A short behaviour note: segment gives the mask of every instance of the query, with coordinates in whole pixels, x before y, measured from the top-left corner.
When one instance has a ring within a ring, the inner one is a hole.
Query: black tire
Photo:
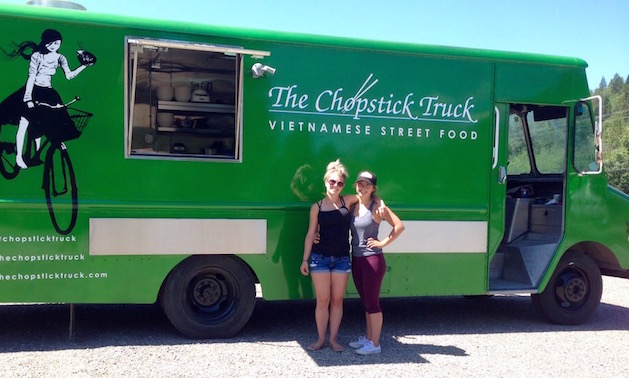
[[[74,227],[76,223],[78,212],[78,191],[75,174],[67,150],[59,148],[50,147],[46,155],[42,187],[45,192],[46,200],[51,220],[55,229],[59,234],[66,235],[70,233]]]
[[[584,323],[595,310],[600,302],[602,291],[602,278],[599,268],[591,258],[584,254],[571,251],[568,251],[561,259],[547,286],[543,292],[531,295],[532,301],[538,312],[555,324],[575,325]]]
[[[167,278],[160,294],[161,305],[166,315],[175,328],[187,337],[196,339],[219,338],[231,337],[240,330],[248,321],[253,311],[255,304],[255,284],[254,279],[247,265],[241,260],[234,256],[218,255],[198,255],[189,257],[173,269]]]

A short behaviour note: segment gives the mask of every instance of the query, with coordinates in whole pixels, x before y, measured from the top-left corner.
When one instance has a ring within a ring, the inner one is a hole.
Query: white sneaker
[[[379,346],[374,346],[373,342],[369,340],[367,340],[367,342],[362,348],[358,349],[356,349],[355,353],[362,355],[368,355],[381,353],[381,347]]]
[[[365,336],[361,336],[357,338],[357,340],[350,342],[349,345],[352,348],[357,349],[361,348],[366,345],[366,343],[370,340],[367,340]]]

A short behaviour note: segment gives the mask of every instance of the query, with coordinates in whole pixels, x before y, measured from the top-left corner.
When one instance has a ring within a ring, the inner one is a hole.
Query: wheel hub
[[[215,305],[220,299],[222,295],[222,290],[221,286],[215,279],[209,278],[205,278],[198,281],[195,286],[193,290],[195,300],[199,305],[209,307]]]
[[[566,299],[572,302],[578,302],[582,301],[585,297],[587,292],[587,288],[586,284],[583,280],[579,278],[569,280],[565,286],[564,291]]]
[[[583,275],[575,271],[565,271],[558,283],[559,283],[556,287],[556,293],[560,306],[565,309],[576,309],[587,299],[588,293],[588,281]]]

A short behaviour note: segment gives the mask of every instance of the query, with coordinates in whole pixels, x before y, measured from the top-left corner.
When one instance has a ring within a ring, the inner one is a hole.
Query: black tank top
[[[338,209],[327,211],[321,211],[321,200],[317,203],[319,207],[318,219],[319,225],[320,240],[318,244],[313,244],[312,252],[327,256],[341,257],[349,255],[349,231],[351,215],[349,210],[345,205],[343,198],[341,196],[341,202],[342,206]]]

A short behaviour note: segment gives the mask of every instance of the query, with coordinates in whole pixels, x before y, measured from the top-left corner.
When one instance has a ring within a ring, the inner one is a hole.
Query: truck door
[[[494,123],[492,141],[492,157],[490,181],[490,204],[488,244],[488,276],[491,278],[495,273],[495,267],[489,264],[493,259],[500,244],[503,238],[505,217],[505,205],[507,170],[507,150],[509,111],[509,105],[505,103],[496,103],[494,109]]]
[[[497,193],[504,193],[504,229],[503,236],[490,263],[489,292],[535,292],[549,265],[564,234],[564,205],[566,179],[569,106],[554,106],[512,103],[498,108],[507,114],[499,119],[505,121],[505,127],[498,128],[502,134],[498,139],[507,144],[503,151],[506,156],[506,188],[493,184]],[[501,178],[498,168],[494,174],[496,179]],[[499,168],[502,155],[499,149],[498,156]],[[492,203],[497,203],[498,199],[492,197]],[[492,211],[492,217],[498,211]]]

